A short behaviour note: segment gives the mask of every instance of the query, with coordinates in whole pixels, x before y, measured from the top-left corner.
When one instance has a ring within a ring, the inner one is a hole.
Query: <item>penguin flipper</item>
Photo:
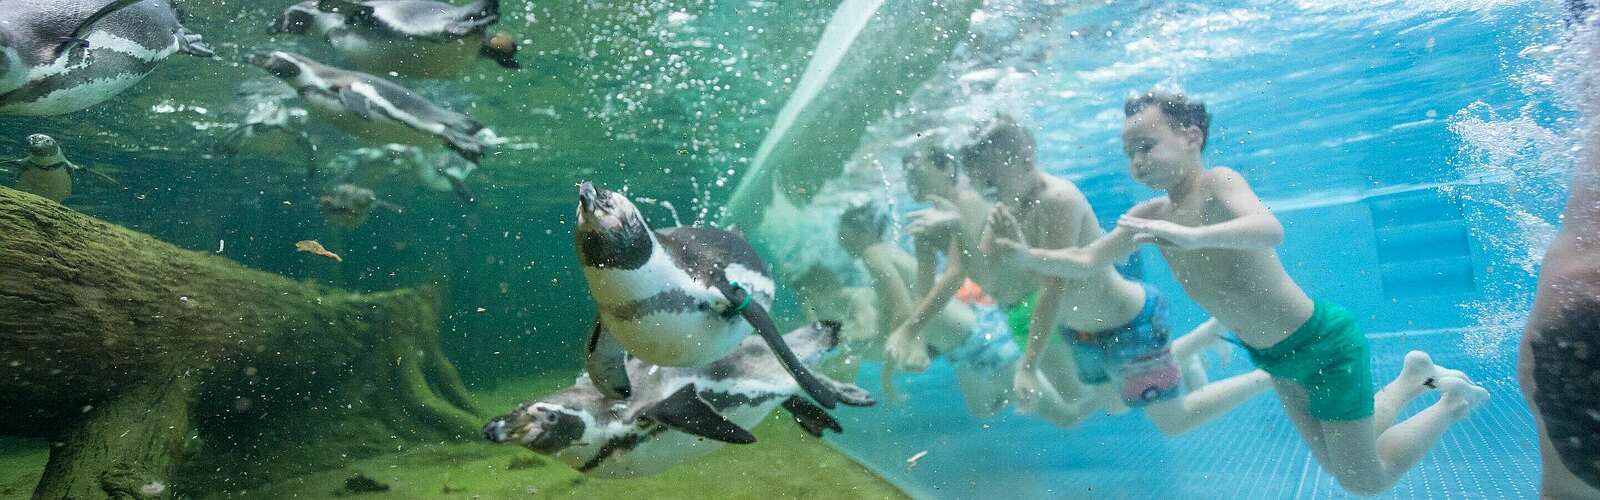
[[[757,440],[750,432],[730,421],[698,395],[695,385],[691,383],[681,388],[666,398],[642,411],[641,415],[653,421],[678,431],[730,444],[752,444]]]
[[[625,399],[631,396],[631,385],[628,378],[626,366],[626,353],[619,342],[605,331],[597,317],[586,345],[586,370],[594,386],[606,397],[612,399]]]
[[[799,426],[810,435],[821,438],[825,430],[831,430],[837,433],[842,433],[842,427],[837,420],[820,407],[800,397],[790,396],[782,405],[791,415]]]
[[[833,387],[823,382],[807,367],[800,361],[783,339],[776,326],[764,307],[758,304],[746,302],[748,292],[742,288],[734,287],[730,283],[722,285],[725,297],[733,304],[746,304],[739,313],[748,321],[768,345],[771,350],[778,358],[780,363],[806,393],[822,407],[831,409],[836,406],[839,396]]]
[[[346,86],[339,89],[338,97],[342,106],[346,111],[355,115],[363,120],[371,120],[372,116],[373,108],[371,100],[367,96],[351,86]]]
[[[466,204],[473,205],[477,204],[477,198],[475,194],[462,178],[450,174],[442,168],[436,168],[436,172],[441,176],[448,180],[453,190],[460,199]]]
[[[98,10],[81,22],[56,50],[56,55],[60,56],[73,48],[87,45],[86,36],[96,23],[108,16],[143,0],[115,0]]]
[[[74,172],[82,172],[90,174],[114,186],[120,186],[121,184],[114,178],[97,170],[93,170],[73,164],[69,164],[69,168]]]

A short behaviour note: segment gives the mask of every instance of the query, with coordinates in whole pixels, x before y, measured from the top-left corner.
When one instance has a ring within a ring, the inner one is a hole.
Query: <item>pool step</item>
[[[1380,272],[1385,298],[1394,299],[1477,293],[1469,227],[1456,200],[1435,190],[1427,189],[1372,198],[1365,202],[1371,213]]]

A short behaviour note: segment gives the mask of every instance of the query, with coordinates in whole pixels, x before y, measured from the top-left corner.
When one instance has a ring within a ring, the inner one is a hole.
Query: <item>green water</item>
[[[466,208],[449,193],[426,190],[403,178],[382,185],[380,197],[405,207],[403,214],[379,210],[367,224],[349,231],[325,222],[315,203],[328,178],[308,183],[296,157],[216,157],[211,148],[250,108],[241,92],[275,88],[275,80],[242,60],[249,52],[302,49],[319,44],[291,37],[268,37],[265,28],[289,2],[179,1],[188,28],[204,35],[219,57],[209,60],[174,55],[131,91],[85,111],[48,118],[0,117],[0,152],[20,157],[26,134],[43,133],[59,139],[74,162],[115,177],[118,186],[80,182],[66,206],[187,249],[212,253],[249,267],[316,284],[359,292],[430,286],[442,291],[441,343],[486,418],[568,383],[581,367],[582,342],[594,313],[572,251],[574,184],[587,180],[665,202],[644,207],[653,219],[670,220],[668,204],[688,223],[714,221],[805,68],[812,48],[839,2],[525,2],[505,1],[496,30],[518,37],[523,70],[506,71],[484,61],[451,81],[401,81],[434,101],[473,116],[505,140],[467,181],[481,198],[478,207]],[[173,492],[186,497],[327,498],[357,471],[393,486],[387,498],[488,498],[556,496],[612,497],[650,492],[665,497],[695,497],[711,485],[755,480],[787,497],[898,496],[893,488],[796,429],[784,418],[758,428],[764,446],[725,449],[692,467],[628,482],[587,480],[555,462],[513,466],[531,454],[516,447],[488,447],[468,428],[456,441],[396,439],[369,456],[318,456],[328,469],[306,475],[239,477],[190,465],[191,475],[172,479]],[[48,440],[0,440],[0,498],[28,498],[48,456]],[[322,123],[309,127],[326,162],[362,145]],[[338,264],[293,251],[299,240],[318,240],[344,259]],[[205,442],[208,448],[243,444]]]

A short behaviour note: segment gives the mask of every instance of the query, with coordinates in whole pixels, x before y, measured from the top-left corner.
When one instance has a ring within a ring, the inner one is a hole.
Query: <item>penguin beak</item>
[[[264,53],[253,53],[245,57],[245,62],[252,65],[263,68],[269,68],[271,61],[271,55]]]
[[[597,191],[591,182],[585,181],[579,185],[579,195],[580,207],[586,212],[592,212],[595,208],[598,195]]]

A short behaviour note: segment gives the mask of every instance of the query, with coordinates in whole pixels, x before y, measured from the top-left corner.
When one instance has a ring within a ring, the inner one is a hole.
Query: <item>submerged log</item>
[[[0,423],[0,435],[48,438],[54,445],[34,498],[143,498],[251,485],[419,441],[468,438],[481,422],[455,370],[439,349],[437,296],[424,289],[357,295],[247,269],[219,256],[184,250],[26,193],[0,187]]]

